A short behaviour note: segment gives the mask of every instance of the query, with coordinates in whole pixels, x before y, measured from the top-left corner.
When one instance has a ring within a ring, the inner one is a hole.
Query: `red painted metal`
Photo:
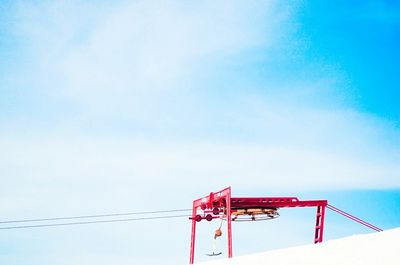
[[[212,215],[214,208],[221,208],[226,209],[227,220],[228,240],[228,257],[232,257],[232,243],[231,220],[231,210],[230,206],[231,202],[231,188],[229,187],[217,192],[212,192],[207,196],[197,199],[193,201],[193,208],[191,220],[192,220],[192,231],[191,236],[190,255],[190,259],[189,263],[194,264],[195,246],[196,223],[207,218],[207,215],[211,215],[213,217],[217,217]],[[199,208],[203,211],[203,215],[197,215],[197,209]],[[199,218],[196,222],[196,216],[200,216],[200,220]]]
[[[232,258],[232,210],[247,209],[255,208],[274,209],[289,207],[317,207],[317,214],[316,221],[314,242],[318,243],[322,242],[323,238],[324,220],[325,208],[327,205],[327,200],[315,200],[301,201],[295,197],[260,197],[256,198],[252,197],[238,198],[231,198],[231,188],[229,187],[217,192],[212,192],[207,196],[194,200],[193,204],[192,221],[192,229],[190,251],[190,264],[194,264],[196,222],[199,222],[204,219],[209,220],[220,217],[218,210],[218,215],[215,215],[215,208],[221,209],[227,220],[228,248],[228,257]],[[197,214],[197,209],[199,208],[203,211],[203,215]],[[206,217],[211,215],[211,219]]]
[[[231,213],[232,207],[231,202],[232,204],[231,195],[231,189],[229,186],[228,190],[229,189],[227,194],[226,197],[226,212],[227,216],[228,240],[228,258],[232,258],[232,222]]]
[[[315,232],[314,243],[321,243],[323,240],[324,219],[325,213],[325,205],[320,205],[316,207],[318,208],[317,209],[316,221]]]
[[[194,260],[194,255],[195,243],[196,225],[196,218],[195,218],[197,213],[197,209],[194,205],[194,203],[193,202],[192,218],[192,222],[191,237],[191,241],[190,252],[191,250],[190,259],[190,264],[193,264]]]
[[[379,232],[383,231],[382,229],[371,224],[356,217],[348,213],[337,208],[333,206],[328,204],[327,207],[327,208],[344,216],[367,227],[376,231]]]

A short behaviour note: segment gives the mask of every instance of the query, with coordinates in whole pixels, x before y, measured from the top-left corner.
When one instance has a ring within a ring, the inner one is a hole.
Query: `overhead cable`
[[[108,217],[124,216],[137,215],[145,215],[154,214],[165,213],[180,212],[184,212],[191,211],[191,209],[172,209],[174,210],[170,210],[148,211],[138,212],[116,213],[105,214],[91,215],[72,216],[66,217],[56,217],[46,218],[30,219],[10,220],[0,221],[0,224],[21,223],[28,222],[34,222],[55,221],[62,220],[83,219],[97,218]]]
[[[33,228],[54,227],[59,226],[85,225],[86,224],[107,223],[122,222],[135,221],[146,220],[165,219],[174,218],[189,217],[189,215],[169,215],[167,216],[160,216],[146,217],[134,218],[118,219],[104,220],[86,221],[78,222],[56,223],[45,224],[31,225],[14,226],[4,227],[0,227],[0,231],[1,230],[22,229]]]
[[[384,230],[371,224],[359,218],[344,211],[339,209],[339,208],[333,206],[328,204],[327,207],[327,208],[340,214],[348,218],[365,226],[369,228],[378,232],[380,232]]]

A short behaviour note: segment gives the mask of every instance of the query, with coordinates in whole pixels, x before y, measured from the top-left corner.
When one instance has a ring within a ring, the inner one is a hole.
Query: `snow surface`
[[[400,265],[400,228],[389,230],[383,232],[353,236],[335,240],[327,241],[321,244],[315,244],[271,251],[255,254],[208,262],[197,263],[203,265],[272,265],[270,264],[279,265]]]

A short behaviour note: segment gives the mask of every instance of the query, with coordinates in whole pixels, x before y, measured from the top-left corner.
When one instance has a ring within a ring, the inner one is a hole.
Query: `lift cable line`
[[[170,210],[148,211],[139,212],[117,213],[104,214],[92,215],[84,215],[78,216],[60,217],[44,218],[32,219],[11,220],[1,221],[0,220],[0,224],[8,224],[17,223],[34,222],[55,221],[63,220],[84,219],[96,218],[111,217],[124,216],[137,215],[141,215],[158,214],[163,213],[184,212],[188,212],[192,210],[190,209],[172,209],[174,210]]]
[[[152,220],[163,219],[189,217],[189,215],[185,214],[187,215],[170,215],[164,216],[142,217],[137,218],[115,219],[105,220],[85,221],[77,222],[55,223],[46,224],[28,225],[14,226],[4,227],[0,227],[0,230],[24,229],[31,228],[55,227],[60,226],[84,225],[89,224],[105,223],[124,222],[135,221],[148,220]]]
[[[369,228],[378,232],[380,232],[384,230],[371,224],[359,218],[344,211],[340,209],[329,204],[327,204],[326,207],[331,210],[344,216],[352,220]]]

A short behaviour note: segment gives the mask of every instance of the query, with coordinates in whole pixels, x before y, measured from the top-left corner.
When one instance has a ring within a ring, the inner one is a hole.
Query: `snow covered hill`
[[[200,263],[198,264],[205,265],[268,265],[272,264],[279,265],[400,265],[400,228],[397,228],[378,233],[359,235],[349,237],[335,240],[327,241],[321,244],[313,245],[308,245],[277,250],[256,254],[209,262]]]

